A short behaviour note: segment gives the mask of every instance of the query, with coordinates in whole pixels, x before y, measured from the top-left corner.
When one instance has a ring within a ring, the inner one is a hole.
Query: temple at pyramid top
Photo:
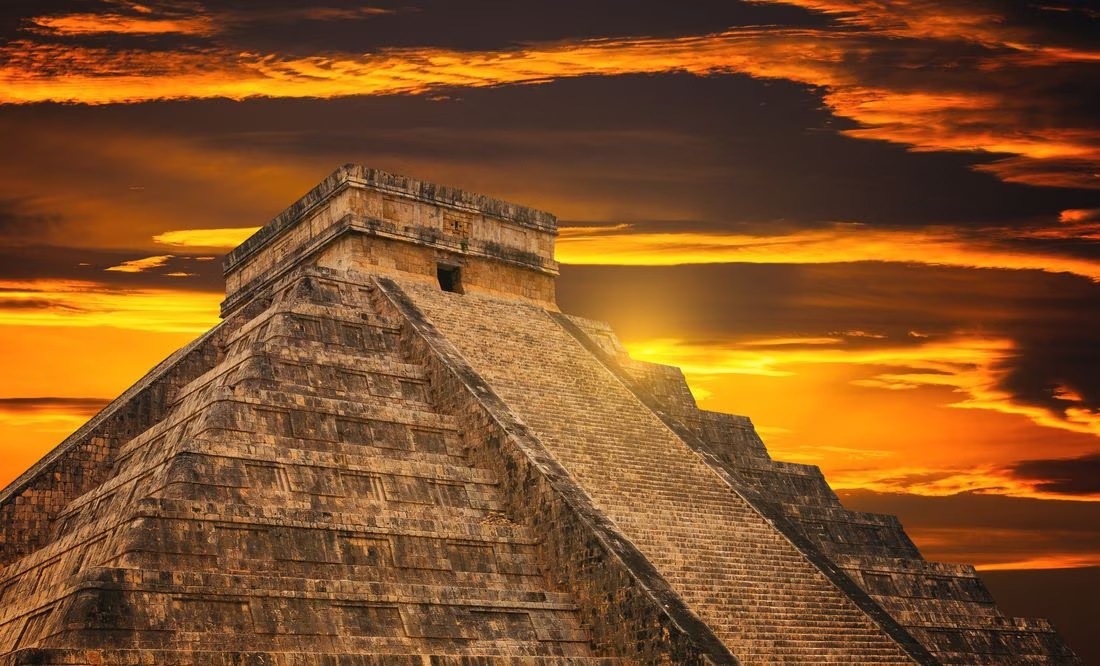
[[[553,278],[558,274],[553,252],[557,218],[549,213],[452,188],[351,164],[341,167],[227,255],[224,263],[227,297],[221,310],[224,317],[295,266],[305,262],[341,269],[371,266],[372,270],[403,272],[442,282],[457,290],[503,293],[549,304],[554,302]]]
[[[679,368],[632,360],[608,324],[561,313],[554,301],[554,218],[549,214],[375,170],[349,165],[340,169],[227,256],[223,322],[164,360],[0,493],[0,665],[345,666],[565,666],[771,664],[1079,664],[1048,621],[1004,616],[972,566],[926,561],[895,517],[846,509],[816,466],[773,460],[748,417],[699,409]]]

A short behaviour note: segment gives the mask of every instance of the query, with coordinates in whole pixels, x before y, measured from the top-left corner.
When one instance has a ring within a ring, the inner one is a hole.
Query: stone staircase
[[[410,281],[399,283],[402,290],[487,381],[587,492],[594,503],[653,564],[672,587],[743,663],[838,663],[891,664],[914,663],[912,658],[735,491],[720,479],[607,369],[541,308],[473,294],[456,295]],[[491,333],[497,343],[491,346],[477,344]]]

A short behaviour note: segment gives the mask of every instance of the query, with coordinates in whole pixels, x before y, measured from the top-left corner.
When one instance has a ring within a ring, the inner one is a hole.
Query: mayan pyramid
[[[1079,662],[1047,622],[1001,615],[972,567],[925,561],[894,517],[845,510],[816,467],[772,460],[747,417],[698,410],[679,369],[631,360],[606,324],[562,314],[555,305],[554,216],[497,200],[357,166],[338,170],[226,257],[223,322],[164,361],[0,494],[0,664],[402,665],[591,664],[1063,664]]]

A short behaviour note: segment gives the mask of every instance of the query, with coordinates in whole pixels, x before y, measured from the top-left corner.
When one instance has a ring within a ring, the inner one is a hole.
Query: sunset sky
[[[427,0],[364,3],[221,0],[4,0],[0,19],[0,486],[11,480],[165,356],[217,322],[223,254],[342,163],[355,162],[547,209],[559,216],[559,303],[564,311],[610,321],[636,358],[682,366],[701,407],[750,415],[776,458],[820,465],[850,508],[898,513],[928,558],[974,563],[1008,585],[1047,568],[1097,589],[1100,542],[1100,11],[1089,1],[957,0],[557,0],[550,2]],[[1051,615],[1034,593],[1008,611]],[[1084,657],[1093,649],[1067,636]]]

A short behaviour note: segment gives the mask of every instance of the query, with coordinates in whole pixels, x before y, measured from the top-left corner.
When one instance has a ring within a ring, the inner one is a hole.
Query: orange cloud
[[[769,235],[702,233],[653,233],[620,231],[563,234],[557,245],[557,260],[567,264],[641,265],[669,265],[737,262],[756,263],[836,263],[862,261],[885,261],[979,268],[1016,269],[1074,273],[1100,282],[1100,262],[1040,252],[1030,253],[960,238],[955,230],[948,228],[928,228],[916,230],[876,229],[857,224],[837,224],[830,228],[794,231]]]
[[[175,255],[157,255],[133,260],[125,261],[118,265],[109,267],[103,270],[109,271],[132,273],[143,272],[155,268],[162,267]]]
[[[563,264],[655,266],[722,263],[803,263],[818,264],[866,261],[896,262],[965,267],[1074,273],[1100,282],[1100,262],[1045,253],[1033,253],[1001,248],[992,243],[982,244],[960,238],[955,230],[946,227],[915,230],[883,230],[847,222],[824,229],[792,231],[767,235],[730,234],[698,232],[635,232],[628,224],[561,228],[556,248],[557,259]],[[183,248],[233,249],[257,231],[258,227],[173,230],[153,236],[155,243]],[[1023,237],[1037,237],[1057,231],[1017,232]],[[866,332],[850,331],[843,334],[852,337],[876,337]]]
[[[975,565],[976,569],[982,571],[1061,569],[1100,566],[1100,554],[1068,554],[1055,553],[1004,562],[988,563],[980,563]]]
[[[58,16],[45,16],[32,19],[32,24],[41,30],[55,34],[73,36],[108,33],[113,34],[146,35],[171,34],[198,35],[211,35],[219,30],[212,18],[201,16],[182,18],[158,18],[146,15],[142,16],[131,16],[113,13],[96,14],[86,13],[76,13]]]
[[[1045,37],[1032,27],[1007,24],[1004,14],[989,4],[961,0],[951,3],[927,0],[748,0],[760,4],[786,4],[835,16],[842,24],[866,30],[874,34],[897,38],[931,39],[974,43],[993,49],[1007,49],[1032,56],[1026,63],[1036,65],[1054,62],[1090,62],[1100,60],[1100,51],[1082,49],[1045,43]]]
[[[1100,161],[1100,132],[1090,127],[1069,127],[1050,122],[1043,96],[1019,96],[1000,84],[982,85],[991,70],[1007,70],[1016,75],[1039,64],[1100,61],[1100,52],[1044,43],[1043,36],[1005,25],[994,10],[919,1],[842,3],[828,0],[788,0],[810,10],[835,14],[848,29],[740,28],[712,34],[683,37],[577,40],[498,51],[458,51],[435,48],[390,49],[368,54],[326,54],[299,56],[245,52],[226,48],[183,52],[118,51],[17,41],[0,50],[0,103],[18,104],[53,101],[101,104],[189,98],[318,97],[431,93],[440,88],[535,84],[566,77],[683,72],[701,76],[739,73],[761,78],[779,78],[825,88],[825,102],[835,115],[855,121],[860,126],[845,132],[853,137],[889,141],[922,150],[977,151],[1008,155],[1006,159],[979,167],[1005,180],[1040,185],[1100,188],[1095,175]],[[970,41],[997,49],[975,63],[947,68],[928,62],[930,55],[910,54],[899,80],[884,81],[871,64],[880,51],[902,48],[882,37],[903,37],[933,44],[926,51],[935,52],[935,41]],[[47,22],[70,21],[69,30],[107,29],[85,15],[38,19]],[[126,25],[154,25],[152,16],[137,16]],[[204,29],[184,24],[180,31]]]
[[[159,244],[177,247],[192,247],[208,249],[233,249],[242,243],[259,229],[259,227],[199,229],[168,231],[153,237],[153,241]],[[200,257],[199,260],[206,260],[213,259],[213,257]]]
[[[336,97],[356,95],[418,94],[442,87],[475,87],[538,83],[574,76],[682,72],[700,75],[739,72],[829,85],[845,51],[832,37],[810,31],[773,32],[761,30],[740,30],[690,37],[585,40],[505,51],[469,52],[433,48],[385,50],[365,55],[324,55],[299,57],[211,50],[200,53],[127,51],[47,45],[24,40],[11,43],[2,51],[10,60],[0,71],[0,104],[63,101],[91,104],[126,103],[161,99],[279,97]]]
[[[396,13],[400,10],[371,7],[341,8],[333,7],[259,8],[246,12],[218,10],[210,11],[173,11],[157,17],[153,9],[137,3],[116,3],[129,12],[75,13],[31,18],[30,23],[37,31],[58,35],[75,36],[102,34],[150,35],[174,34],[206,37],[222,32],[230,26],[262,21],[273,22],[292,22],[305,20],[326,21],[346,21]]]
[[[0,280],[0,326],[17,326],[110,327],[142,331],[198,334],[204,332],[217,323],[221,293],[159,289],[111,289],[99,284],[85,281],[47,280],[16,281]]]
[[[838,491],[853,490],[863,490],[884,493],[898,493],[937,497],[945,497],[965,493],[993,494],[1015,497],[1087,502],[1100,500],[1100,494],[1067,494],[1044,491],[1038,488],[1041,482],[1016,479],[1002,469],[992,465],[979,466],[962,469],[944,469],[928,467],[898,467],[881,463],[866,469],[844,469],[831,471],[828,476],[830,486]],[[848,455],[849,460],[859,460]]]
[[[1060,530],[1044,530],[983,527],[910,527],[905,530],[928,557],[934,561],[972,563],[978,571],[1000,571],[1034,569],[1065,569],[1100,565],[1100,553],[1083,551],[1080,531]],[[1076,544],[1079,550],[1069,550]]]
[[[1017,347],[1010,339],[960,334],[950,339],[900,345],[884,345],[852,349],[841,344],[822,344],[819,339],[809,338],[814,343],[792,348],[786,341],[762,340],[737,343],[706,343],[675,339],[626,342],[631,357],[680,367],[691,382],[700,380],[705,388],[709,377],[727,375],[752,375],[770,377],[793,376],[804,366],[845,365],[861,370],[858,376],[850,380],[853,385],[896,391],[930,387],[943,388],[961,396],[947,405],[953,408],[986,410],[1023,417],[1040,426],[1100,437],[1100,415],[1073,401],[1069,391],[1061,393],[1071,405],[1062,416],[1038,406],[1019,402],[1001,387]],[[869,487],[864,480],[852,487]]]
[[[699,75],[736,72],[824,84],[835,82],[834,70],[842,63],[844,48],[827,35],[810,31],[776,32],[752,29],[689,37],[586,40],[504,51],[470,52],[431,48],[386,50],[364,55],[325,55],[294,57],[211,49],[201,53],[128,51],[51,45],[24,40],[12,42],[2,50],[8,61],[0,70],[0,104],[63,101],[91,104],[126,103],[160,99],[278,97],[327,97],[424,93],[440,87],[476,87],[544,82],[563,77],[683,71]]]
[[[1067,209],[1060,212],[1059,221],[1065,224],[1073,225],[1082,224],[1088,222],[1100,222],[1100,208],[1092,209]]]

